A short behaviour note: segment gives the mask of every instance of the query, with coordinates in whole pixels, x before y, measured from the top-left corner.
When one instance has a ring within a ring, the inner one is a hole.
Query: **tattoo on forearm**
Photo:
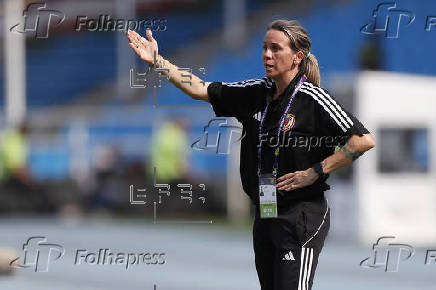
[[[352,145],[352,144],[348,142],[341,148],[340,152],[341,152],[347,156],[347,157],[353,161],[360,157],[363,153],[361,152]]]

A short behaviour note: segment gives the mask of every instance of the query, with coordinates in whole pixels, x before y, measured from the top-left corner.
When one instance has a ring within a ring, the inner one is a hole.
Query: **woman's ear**
[[[304,53],[302,51],[298,51],[295,55],[294,53],[294,64],[299,65],[304,57]]]

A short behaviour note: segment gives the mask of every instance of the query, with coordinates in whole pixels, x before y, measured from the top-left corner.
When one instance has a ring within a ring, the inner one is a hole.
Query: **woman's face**
[[[263,45],[263,54],[262,54],[265,70],[267,77],[274,78],[272,79],[279,77],[288,73],[294,68],[295,64],[296,55],[294,51],[290,48],[288,36],[284,32],[274,29],[269,29],[265,35]]]

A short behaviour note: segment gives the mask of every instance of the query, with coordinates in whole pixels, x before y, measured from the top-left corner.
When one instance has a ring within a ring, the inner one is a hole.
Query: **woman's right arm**
[[[187,83],[185,78],[184,80],[177,66],[171,63],[158,54],[158,46],[157,41],[153,38],[151,30],[147,29],[146,34],[147,39],[142,37],[134,31],[128,30],[127,37],[129,41],[129,45],[139,58],[150,65],[153,65],[157,68],[161,68],[161,74],[165,75],[169,75],[169,81],[174,84],[174,85],[192,98],[198,100],[202,100],[208,102],[210,102],[208,97],[207,88],[210,82],[204,82],[198,77],[192,74],[192,79]],[[156,53],[156,62],[154,57]]]

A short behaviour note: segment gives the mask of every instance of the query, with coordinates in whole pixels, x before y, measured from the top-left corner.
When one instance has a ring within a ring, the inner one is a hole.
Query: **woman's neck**
[[[280,95],[285,91],[289,84],[295,77],[298,73],[298,70],[293,70],[286,74],[282,75],[277,77],[278,78],[274,78],[274,81],[277,89],[275,94],[273,97],[273,98],[275,101],[278,97]]]

